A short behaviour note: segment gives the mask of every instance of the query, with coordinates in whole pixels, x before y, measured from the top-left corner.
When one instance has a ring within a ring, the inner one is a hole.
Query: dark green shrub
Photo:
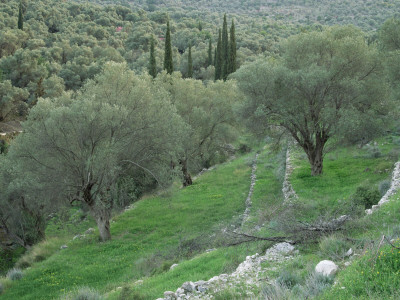
[[[361,205],[365,207],[366,209],[370,208],[378,203],[380,199],[380,193],[377,188],[373,186],[369,187],[365,185],[361,186],[359,186],[356,191],[352,198],[353,198],[353,203],[357,205]]]
[[[243,154],[251,152],[251,147],[248,146],[248,145],[241,143],[238,148],[238,152],[241,154]]]

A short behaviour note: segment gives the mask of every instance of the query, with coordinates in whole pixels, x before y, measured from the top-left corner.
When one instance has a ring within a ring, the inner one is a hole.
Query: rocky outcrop
[[[290,203],[293,199],[294,200],[298,199],[298,197],[290,182],[290,177],[292,173],[294,168],[291,163],[291,159],[290,146],[288,146],[286,153],[286,164],[285,173],[282,190],[284,198],[284,202]]]
[[[397,162],[393,171],[392,176],[391,185],[389,189],[381,199],[377,205],[373,205],[371,209],[366,209],[366,211],[365,211],[367,215],[371,214],[384,204],[390,201],[390,197],[392,196],[399,190],[400,186],[400,162]]]
[[[157,300],[168,300],[175,299],[179,300],[196,299],[213,299],[214,294],[226,289],[231,289],[235,286],[245,286],[250,287],[259,286],[265,282],[265,272],[271,268],[262,267],[262,263],[266,261],[274,262],[274,269],[279,264],[289,259],[293,259],[294,255],[299,252],[291,244],[284,242],[286,243],[279,243],[268,249],[264,255],[260,255],[257,253],[251,256],[247,256],[245,261],[242,262],[232,274],[223,274],[213,277],[207,281],[202,280],[194,282],[186,282],[174,292],[168,291],[164,293],[164,298],[160,298]],[[247,293],[247,295],[241,295],[245,298],[255,296]]]

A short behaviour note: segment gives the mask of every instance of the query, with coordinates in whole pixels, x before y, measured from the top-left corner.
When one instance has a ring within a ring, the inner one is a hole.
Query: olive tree
[[[178,162],[181,168],[183,179],[183,185],[187,186],[192,184],[191,171],[197,170],[209,165],[209,163],[216,154],[224,151],[224,147],[235,138],[235,132],[234,128],[235,120],[233,109],[234,104],[238,101],[238,94],[236,85],[234,81],[224,82],[209,82],[206,86],[201,80],[187,79],[182,79],[179,73],[173,73],[171,76],[162,71],[156,78],[154,84],[168,91],[171,96],[171,100],[185,123],[182,133],[183,137],[181,150],[179,153]]]
[[[24,130],[10,148],[9,154],[29,172],[34,175],[38,183],[47,193],[48,201],[81,202],[87,206],[97,223],[101,239],[105,241],[111,239],[110,226],[110,218],[114,200],[111,191],[119,177],[126,172],[136,168],[147,172],[160,181],[161,176],[169,166],[170,159],[179,148],[179,135],[182,127],[180,119],[169,101],[166,93],[153,88],[150,76],[136,76],[122,64],[109,63],[103,73],[87,83],[74,100],[67,94],[55,99],[40,99],[37,104],[31,111],[27,120],[23,125]]]
[[[367,45],[362,32],[353,27],[333,27],[321,32],[304,33],[290,38],[282,45],[283,53],[278,60],[262,60],[242,67],[235,76],[241,89],[247,96],[248,100],[243,110],[244,115],[254,124],[265,127],[271,126],[284,128],[306,152],[311,168],[312,175],[320,175],[323,170],[323,154],[327,142],[337,138],[343,133],[351,136],[352,130],[360,134],[358,126],[362,124],[368,137],[379,132],[376,127],[382,128],[382,118],[387,112],[387,86],[383,78],[379,54],[375,47]]]

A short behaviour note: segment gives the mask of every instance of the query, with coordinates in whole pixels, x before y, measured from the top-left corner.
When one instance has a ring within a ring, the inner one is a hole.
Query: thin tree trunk
[[[111,240],[110,224],[109,219],[110,219],[107,212],[104,214],[99,215],[96,217],[96,221],[99,231],[99,233],[101,241],[105,242],[106,241]]]
[[[180,163],[182,167],[181,166],[181,170],[183,174],[183,186],[185,187],[191,185],[192,185],[192,179],[190,173],[188,172],[187,165],[187,159],[185,160],[181,160]]]
[[[111,240],[110,223],[111,213],[111,209],[107,209],[106,207],[98,207],[95,202],[92,196],[91,191],[93,184],[89,184],[83,192],[83,196],[84,202],[88,205],[90,212],[95,219],[99,230],[100,239],[104,242],[110,240]]]

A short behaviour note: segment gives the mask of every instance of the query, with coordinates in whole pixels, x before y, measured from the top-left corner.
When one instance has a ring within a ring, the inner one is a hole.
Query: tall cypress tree
[[[171,41],[170,31],[169,20],[167,23],[166,37],[165,40],[165,46],[164,65],[164,70],[166,70],[168,74],[172,74],[173,70],[172,50]]]
[[[214,53],[213,66],[216,67],[217,53],[217,48],[214,48]]]
[[[232,24],[230,30],[229,52],[229,57],[228,74],[234,73],[235,72],[237,67],[236,62],[236,48],[235,29],[234,22],[232,19]]]
[[[23,15],[22,2],[20,2],[19,7],[18,23],[18,29],[23,30]]]
[[[188,60],[188,72],[187,76],[188,78],[192,78],[193,76],[193,68],[192,59],[191,44],[189,45]]]
[[[150,49],[150,54],[148,70],[150,75],[154,78],[157,76],[157,70],[155,54],[154,38],[152,36],[151,40]]]
[[[229,53],[229,46],[228,35],[227,24],[226,13],[224,16],[222,34],[222,71],[221,78],[225,81],[228,75]]]
[[[213,64],[212,55],[212,44],[211,39],[210,37],[209,42],[208,54],[207,67]]]
[[[218,43],[217,44],[215,63],[215,80],[219,80],[222,79],[222,62],[223,64],[222,57],[222,43],[221,32],[221,28],[219,31]]]

